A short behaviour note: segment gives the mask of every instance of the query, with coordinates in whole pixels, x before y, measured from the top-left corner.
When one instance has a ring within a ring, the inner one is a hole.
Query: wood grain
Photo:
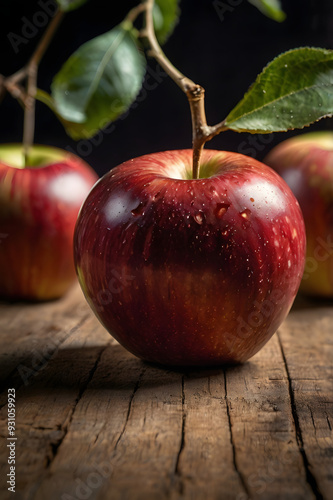
[[[333,498],[333,450],[332,435],[333,413],[333,306],[308,302],[300,308],[295,307],[276,335],[254,358],[242,366],[200,371],[174,371],[143,363],[119,346],[102,327],[87,306],[79,289],[75,287],[67,296],[59,301],[40,304],[0,304],[0,324],[2,339],[0,349],[1,401],[0,422],[1,447],[0,462],[0,500],[14,498],[7,488],[7,388],[16,388],[17,461],[15,498],[20,500],[127,499],[207,499],[239,500],[258,499],[305,500]]]

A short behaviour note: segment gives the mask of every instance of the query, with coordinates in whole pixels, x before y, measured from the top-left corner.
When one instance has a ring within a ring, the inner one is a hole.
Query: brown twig
[[[0,75],[0,101],[7,91],[16,99],[20,100],[24,107],[23,145],[24,149],[25,164],[27,163],[28,153],[34,139],[35,117],[35,99],[37,88],[37,80],[38,66],[50,43],[58,26],[63,18],[64,13],[60,10],[58,10],[49,25],[38,44],[27,65],[22,68],[12,75],[6,78]],[[26,81],[26,89],[20,84]]]
[[[30,59],[25,69],[27,80],[27,98],[25,104],[23,142],[25,165],[27,162],[30,148],[32,145],[34,140],[35,118],[35,99],[37,88],[37,82],[38,66],[50,43],[64,15],[62,11],[58,10],[42,37]]]
[[[35,118],[35,98],[37,87],[37,71],[38,67],[34,64],[28,64],[27,91],[27,97],[25,103],[24,117],[23,136],[23,144],[24,164],[27,165],[28,161],[29,151],[32,145],[34,140]]]
[[[144,3],[140,3],[129,11],[125,19],[127,21],[131,23],[134,23],[138,16],[145,11],[145,7]]]
[[[2,75],[0,75],[0,104],[6,94],[7,88],[6,90],[5,81],[5,77]]]
[[[57,12],[48,26],[48,27],[41,39],[34,52],[28,64],[28,65],[34,65],[38,66],[52,39],[64,15],[64,11],[58,10]]]
[[[141,36],[147,39],[150,47],[148,54],[156,60],[165,71],[185,93],[188,99],[191,111],[192,125],[193,164],[192,169],[194,179],[199,178],[200,172],[200,162],[202,150],[206,142],[221,132],[226,129],[223,121],[214,126],[207,126],[204,101],[205,93],[205,89],[182,74],[169,60],[165,55],[160,46],[156,37],[153,22],[153,14],[154,0],[145,0],[144,4],[145,8],[145,20],[146,24],[145,29],[141,31]]]

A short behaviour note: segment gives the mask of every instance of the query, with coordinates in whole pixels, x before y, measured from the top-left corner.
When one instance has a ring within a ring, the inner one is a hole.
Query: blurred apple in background
[[[82,160],[74,155],[60,149],[44,146],[33,145],[29,154],[28,166],[24,166],[23,146],[19,144],[0,145],[0,297],[7,299],[45,300],[60,297],[71,285],[75,279],[75,272],[73,262],[73,232],[78,213],[81,205],[97,178],[96,173]]]
[[[307,294],[316,296],[333,297],[333,132],[316,132],[296,136],[281,143],[272,149],[263,162],[275,169],[289,185],[299,202],[302,210],[305,222],[307,239],[307,254],[304,274],[300,289]]]
[[[106,329],[128,350],[143,359],[169,365],[216,365],[228,362],[243,362],[255,354],[272,336],[286,316],[296,295],[303,272],[305,255],[305,228],[299,205],[286,183],[273,170],[253,159],[237,153],[203,150],[200,179],[192,179],[192,150],[182,150],[151,154],[125,162],[108,173],[93,187],[80,212],[74,238],[74,252],[79,280],[89,304]]]

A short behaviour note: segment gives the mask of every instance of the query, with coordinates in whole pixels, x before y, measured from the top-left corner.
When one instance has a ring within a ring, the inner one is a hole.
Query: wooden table
[[[0,499],[59,500],[88,499],[230,499],[235,500],[258,499],[333,499],[333,303],[299,301],[283,325],[261,352],[243,366],[188,372],[167,370],[143,363],[119,346],[100,325],[86,304],[79,288],[75,287],[66,297],[58,301],[40,304],[0,304],[1,360],[1,410],[0,417],[1,451],[0,464],[1,480]],[[7,416],[8,388],[14,388],[16,401],[16,440],[8,439]],[[7,490],[10,448],[6,444],[14,442],[16,494]]]

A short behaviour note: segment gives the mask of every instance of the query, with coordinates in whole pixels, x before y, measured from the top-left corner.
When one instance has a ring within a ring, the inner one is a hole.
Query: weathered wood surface
[[[1,366],[0,429],[1,443],[0,466],[0,498],[25,500],[122,499],[219,499],[223,500],[272,499],[294,500],[333,499],[333,304],[305,302],[294,308],[285,322],[264,349],[244,365],[231,368],[190,372],[166,370],[143,363],[120,347],[99,324],[88,308],[79,289],[75,287],[70,294],[60,301],[43,304],[19,305],[0,304],[0,360]],[[6,485],[8,469],[7,388],[16,388],[16,494],[9,492]]]

